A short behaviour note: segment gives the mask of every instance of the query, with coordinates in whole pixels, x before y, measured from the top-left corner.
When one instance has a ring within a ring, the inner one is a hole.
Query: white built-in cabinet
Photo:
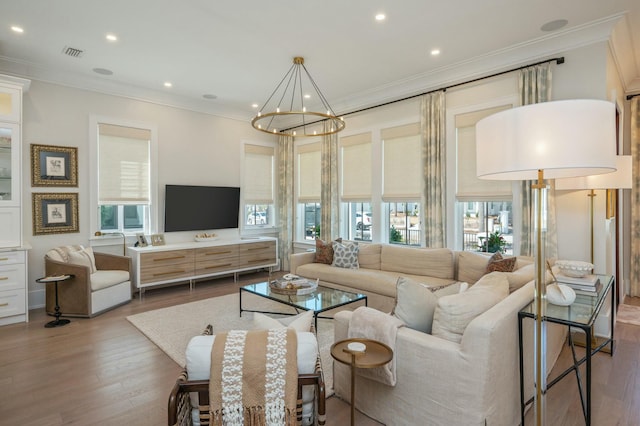
[[[0,325],[28,321],[27,260],[27,247],[23,244],[22,229],[22,184],[21,180],[22,172],[22,154],[23,150],[21,136],[22,110],[22,98],[23,90],[29,81],[0,75]]]

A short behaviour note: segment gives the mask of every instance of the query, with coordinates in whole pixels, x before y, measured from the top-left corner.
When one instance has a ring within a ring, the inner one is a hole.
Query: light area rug
[[[208,324],[212,325],[214,333],[236,329],[248,330],[253,328],[253,312],[244,312],[239,317],[239,294],[227,295],[145,312],[127,317],[128,321],[133,325],[177,363],[183,368],[186,363],[186,347],[193,336],[200,335]],[[330,354],[330,349],[334,339],[334,329],[333,320],[327,319],[318,319],[318,325],[317,336],[324,377],[327,396],[333,394],[333,360]],[[257,296],[243,292],[243,308],[257,310],[296,313],[291,307]]]
[[[616,319],[618,322],[640,326],[640,306],[637,306],[622,304],[619,305]]]

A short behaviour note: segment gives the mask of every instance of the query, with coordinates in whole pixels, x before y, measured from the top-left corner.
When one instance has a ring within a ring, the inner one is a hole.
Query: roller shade
[[[503,200],[507,201],[512,199],[512,181],[482,180],[477,178],[476,157],[476,139],[475,124],[481,119],[493,114],[512,107],[509,105],[457,115],[455,119],[456,131],[456,153],[457,179],[456,200],[461,201],[498,201]]]
[[[131,205],[150,204],[150,154],[151,134],[150,130],[105,124],[99,124],[98,153],[98,201],[99,205],[127,204]]]
[[[348,202],[367,201],[371,199],[372,189],[372,157],[371,132],[345,137],[340,139],[341,147],[342,161],[341,176],[342,174],[341,199],[344,202]]]
[[[321,143],[317,143],[307,144],[298,146],[298,186],[298,203],[321,203]]]
[[[274,199],[273,183],[275,150],[274,147],[245,144],[244,149],[244,188],[243,186],[244,202],[247,204],[274,204]]]
[[[419,200],[422,180],[422,161],[420,141],[420,123],[411,124],[382,130],[381,134],[383,141],[383,190],[382,199],[386,202]]]

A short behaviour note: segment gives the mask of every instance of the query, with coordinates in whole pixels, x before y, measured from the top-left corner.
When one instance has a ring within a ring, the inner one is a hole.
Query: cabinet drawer
[[[205,262],[215,259],[217,260],[219,259],[234,258],[238,256],[238,245],[226,245],[224,246],[205,247],[196,249],[196,263]]]
[[[239,248],[239,254],[241,257],[247,255],[251,255],[257,253],[262,253],[271,252],[275,256],[275,249],[276,245],[275,241],[261,241],[261,242],[241,244]]]
[[[200,261],[196,263],[196,276],[206,275],[221,272],[232,270],[238,268],[238,260],[237,255],[233,257],[217,258],[204,261]]]
[[[18,290],[0,291],[0,318],[24,314],[26,313],[26,309],[25,298],[26,294],[24,288]]]
[[[23,264],[15,264],[11,265],[0,266],[0,291],[15,290],[24,290],[25,286],[25,269]]]
[[[143,253],[141,256],[141,268],[154,267],[162,265],[167,265],[189,263],[194,263],[194,250],[190,249],[185,250],[176,250],[147,253]]]
[[[25,264],[25,251],[0,251],[0,267],[5,265],[14,264]]]

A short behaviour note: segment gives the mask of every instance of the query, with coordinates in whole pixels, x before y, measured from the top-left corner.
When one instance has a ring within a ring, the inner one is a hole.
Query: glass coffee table
[[[307,311],[312,310],[314,313],[314,324],[317,330],[317,322],[318,318],[326,318],[331,319],[331,317],[319,316],[324,312],[360,301],[364,301],[364,306],[367,306],[367,296],[363,294],[349,292],[326,287],[319,285],[316,290],[311,293],[303,295],[284,294],[273,292],[270,287],[268,282],[247,285],[239,288],[240,317],[243,312],[255,312],[286,315],[295,315],[301,311]],[[295,313],[267,311],[247,309],[243,308],[243,293],[245,292],[256,295],[271,300],[275,301],[287,306],[294,308]]]

